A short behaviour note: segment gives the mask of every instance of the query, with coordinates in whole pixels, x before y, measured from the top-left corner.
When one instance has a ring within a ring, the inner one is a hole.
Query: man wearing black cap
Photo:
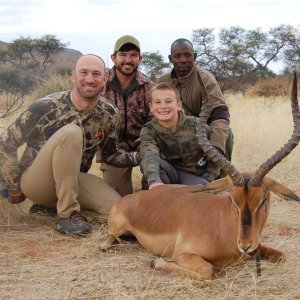
[[[130,35],[126,35],[119,38],[116,42],[114,47],[114,51],[111,57],[114,64],[113,68],[107,73],[108,79],[106,86],[103,91],[102,95],[106,98],[118,108],[120,116],[119,133],[119,147],[124,150],[129,151],[137,151],[140,145],[140,131],[143,125],[152,118],[149,107],[150,99],[150,90],[154,84],[151,80],[138,70],[139,65],[142,60],[139,41],[134,37]],[[103,178],[123,196],[133,192],[132,179],[132,167],[126,168],[118,168],[102,162],[100,151],[97,154],[97,162],[101,162],[100,168],[103,173]]]

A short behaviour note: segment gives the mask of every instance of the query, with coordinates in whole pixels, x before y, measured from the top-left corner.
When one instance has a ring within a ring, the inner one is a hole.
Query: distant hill
[[[57,59],[54,59],[58,62],[71,63],[73,67],[73,65],[82,54],[80,51],[68,48],[66,48],[61,52],[56,55]]]
[[[68,48],[65,48],[62,52],[58,53],[54,59],[55,63],[55,67],[61,67],[59,66],[69,67],[73,67],[75,62],[77,61],[77,60],[82,54],[80,51]],[[0,42],[0,49],[7,46],[9,43],[1,41]]]
[[[5,47],[8,43],[1,41],[0,42],[0,48]]]

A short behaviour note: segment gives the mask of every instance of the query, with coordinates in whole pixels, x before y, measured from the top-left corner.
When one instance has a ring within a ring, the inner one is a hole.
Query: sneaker
[[[57,214],[57,210],[55,206],[46,205],[33,203],[34,204],[30,207],[29,212],[33,214],[40,214],[51,215],[55,215]]]
[[[91,228],[91,226],[87,221],[85,217],[79,212],[77,211],[73,211],[69,218],[62,218],[58,220],[56,228],[58,232],[64,233],[67,235],[82,235],[90,232]]]

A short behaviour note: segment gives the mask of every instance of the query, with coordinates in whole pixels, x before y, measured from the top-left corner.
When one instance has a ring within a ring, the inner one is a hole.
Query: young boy
[[[141,132],[141,169],[148,182],[149,189],[162,184],[183,184],[187,185],[198,184],[205,184],[210,181],[215,180],[219,175],[220,169],[211,162],[207,161],[203,156],[203,152],[198,142],[196,134],[196,128],[199,122],[198,118],[190,116],[185,116],[182,111],[182,104],[178,90],[170,83],[161,82],[156,85],[152,88],[150,108],[154,116],[152,120],[144,125]],[[207,126],[208,132],[211,130]],[[217,147],[219,145],[212,145]]]

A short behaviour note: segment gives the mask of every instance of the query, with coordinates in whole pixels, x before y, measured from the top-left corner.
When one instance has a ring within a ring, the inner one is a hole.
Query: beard
[[[121,65],[115,65],[116,69],[122,74],[125,76],[129,76],[128,77],[132,75],[137,71],[138,67],[139,66],[134,67],[134,65],[130,64],[125,64]],[[132,67],[134,68],[130,71],[127,71],[123,69],[124,68],[122,67],[127,65]]]

